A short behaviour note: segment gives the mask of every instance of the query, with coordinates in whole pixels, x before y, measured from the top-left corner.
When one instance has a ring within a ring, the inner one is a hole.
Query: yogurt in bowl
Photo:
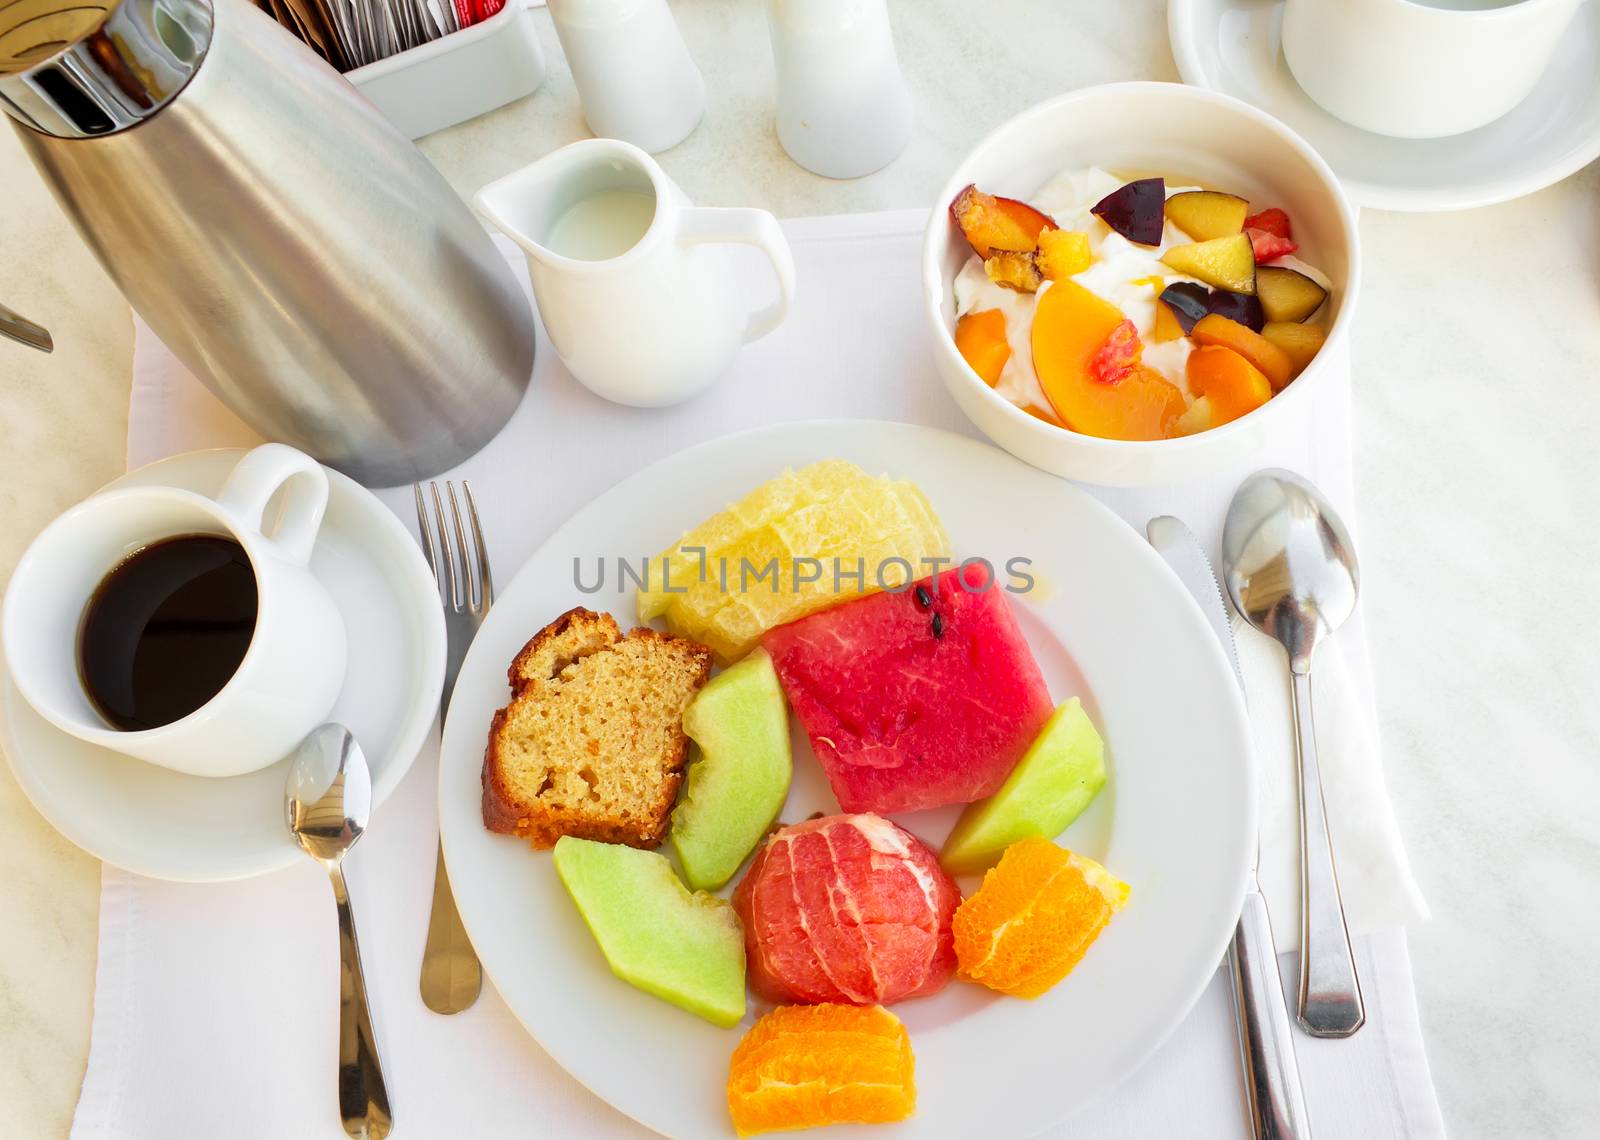
[[[962,409],[993,441],[1032,464],[1065,476],[1109,486],[1179,480],[1259,456],[1318,388],[1339,377],[1359,270],[1354,213],[1330,170],[1306,144],[1276,120],[1228,96],[1170,84],[1134,83],[1084,89],[1035,107],[1000,127],[957,168],[939,199],[924,242],[924,300],[940,376]]]
[[[1177,295],[1186,299],[1207,296],[1214,287],[1165,263],[1162,259],[1173,248],[1195,244],[1196,239],[1163,215],[1158,242],[1146,245],[1130,239],[1093,212],[1096,205],[1112,198],[1128,181],[1096,166],[1056,175],[1027,200],[1027,205],[1055,222],[1055,228],[1084,237],[1090,263],[1069,278],[1116,308],[1132,325],[1141,347],[1141,362],[1158,373],[1184,396],[1186,414],[1204,394],[1190,381],[1186,366],[1196,343],[1191,338],[1193,322],[1160,299],[1170,285],[1186,283],[1197,288]],[[994,391],[1009,402],[1052,423],[1069,426],[1065,411],[1054,406],[1036,374],[1031,343],[1036,305],[1053,282],[1045,278],[1032,291],[991,275],[985,259],[974,252],[953,280],[956,318],[993,311],[1002,315],[1009,355],[993,380]],[[1332,282],[1319,270],[1287,252],[1295,244],[1284,234],[1279,245],[1259,240],[1256,262],[1300,274],[1326,293]],[[1173,426],[1176,435],[1216,427],[1216,410],[1209,403],[1197,414],[1180,416]],[[1319,305],[1304,322],[1305,334],[1297,339],[1308,345],[1325,340]],[[1234,309],[1218,306],[1219,315],[1260,317],[1243,322],[1259,335],[1266,321],[1243,301]],[[1205,187],[1163,185],[1165,199],[1205,193]],[[1172,313],[1183,335],[1167,336],[1172,325],[1156,326],[1162,307]],[[1241,215],[1247,223],[1261,215],[1246,215],[1241,198]],[[1271,223],[1287,229],[1287,215]],[[1256,228],[1242,225],[1241,233]]]

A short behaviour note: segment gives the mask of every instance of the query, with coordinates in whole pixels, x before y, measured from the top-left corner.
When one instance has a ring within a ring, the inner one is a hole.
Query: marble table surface
[[[1593,962],[1600,935],[1600,598],[1592,569],[1600,563],[1600,210],[1600,164],[1516,203],[1456,214],[1364,213],[1365,281],[1354,345],[1357,484],[1368,618],[1389,784],[1434,919],[1410,932],[1421,1012],[1445,1118],[1455,1136],[1561,1138],[1600,1134],[1600,979]],[[927,205],[953,164],[995,123],[1065,88],[1133,78],[1176,79],[1160,0],[954,3],[950,0],[890,0],[901,56],[919,115],[911,147],[885,171],[854,182],[828,182],[792,165],[775,139],[764,6],[732,0],[675,0],[673,8],[707,80],[709,110],[702,127],[660,161],[701,204],[761,205],[785,217]],[[9,130],[0,129],[0,300],[53,328],[58,348],[49,358],[0,343],[5,436],[0,452],[0,586],[27,542],[55,514],[122,470],[132,336],[128,309],[28,165]],[[98,864],[56,835],[4,773],[0,790],[0,1136],[49,1138],[66,1134],[85,1062],[95,966]],[[535,95],[419,144],[463,194],[587,132],[546,12],[534,13],[551,72]]]

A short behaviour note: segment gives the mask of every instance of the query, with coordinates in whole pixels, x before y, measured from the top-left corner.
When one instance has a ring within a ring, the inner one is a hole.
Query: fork
[[[447,632],[447,655],[441,702],[441,718],[447,711],[464,656],[495,598],[488,555],[470,484],[461,482],[469,528],[464,526],[453,483],[446,481],[443,499],[437,481],[429,482],[433,522],[432,526],[421,484],[413,484],[421,546],[440,590]],[[441,1014],[454,1014],[471,1006],[481,993],[482,967],[465,930],[450,886],[440,841],[437,852],[432,905],[419,982],[422,998],[429,1009]],[[451,526],[446,526],[444,500],[448,498]],[[438,547],[435,551],[434,530],[438,536]]]

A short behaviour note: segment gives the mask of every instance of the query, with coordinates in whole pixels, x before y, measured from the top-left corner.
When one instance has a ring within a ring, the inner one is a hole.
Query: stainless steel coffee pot
[[[392,485],[439,473],[480,449],[510,417],[526,389],[535,355],[532,313],[506,262],[466,206],[421,154],[323,60],[245,0],[88,0],[32,0],[0,7],[0,99],[31,158],[78,229],[135,309],[177,356],[247,423],[267,438],[292,444],[369,485]]]

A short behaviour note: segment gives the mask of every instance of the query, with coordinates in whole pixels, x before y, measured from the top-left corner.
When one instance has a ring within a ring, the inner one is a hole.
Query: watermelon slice
[[[791,705],[803,726],[844,812],[905,812],[993,796],[1053,711],[1049,692],[1002,589],[984,564],[974,563],[920,582],[902,593],[881,593],[843,604],[769,631],[763,639]]]

